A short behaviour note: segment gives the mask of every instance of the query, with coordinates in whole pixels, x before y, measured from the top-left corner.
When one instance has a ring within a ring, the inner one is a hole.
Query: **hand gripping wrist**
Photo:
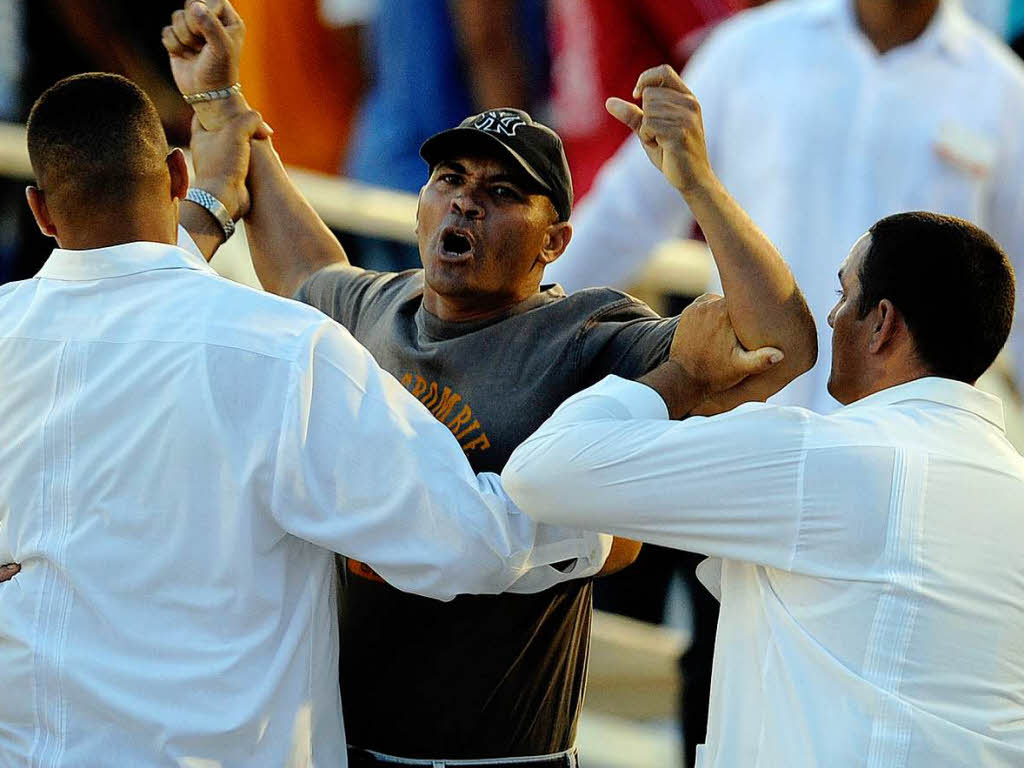
[[[675,359],[670,358],[637,380],[653,389],[665,400],[671,418],[678,419],[687,415],[709,395],[709,386],[688,371]]]

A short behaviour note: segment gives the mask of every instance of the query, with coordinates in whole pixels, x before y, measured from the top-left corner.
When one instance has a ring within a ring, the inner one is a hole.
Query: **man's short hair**
[[[86,73],[62,79],[45,91],[34,104],[27,123],[27,140],[31,164],[38,183],[44,192],[67,191],[84,197],[105,199],[122,196],[134,190],[139,182],[160,171],[168,152],[168,147],[157,109],[143,91],[129,80],[118,75],[102,73]]]
[[[885,217],[870,228],[871,244],[860,266],[861,295],[859,309],[861,318],[886,298],[903,314],[921,361],[933,375],[973,383],[989,368],[1008,338],[1013,318],[1015,295],[1014,273],[1008,258],[991,236],[965,220],[927,212],[908,212]]]

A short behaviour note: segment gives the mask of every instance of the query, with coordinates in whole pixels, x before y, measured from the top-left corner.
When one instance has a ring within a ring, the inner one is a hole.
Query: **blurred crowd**
[[[660,180],[636,144],[625,144],[629,130],[605,112],[608,96],[628,98],[639,72],[665,62],[681,69],[703,105],[712,163],[723,180],[790,261],[817,317],[824,317],[831,299],[832,266],[869,223],[898,208],[930,208],[970,218],[990,231],[1019,265],[1024,264],[1024,71],[1011,50],[1024,55],[1024,0],[959,0],[874,3],[878,16],[849,0],[339,0],[233,0],[248,28],[241,81],[245,95],[275,129],[275,145],[287,164],[415,193],[426,179],[418,148],[425,138],[487,108],[520,107],[555,128],[563,138],[576,192],[578,239],[552,273],[570,289],[599,283],[622,284],[659,238],[696,235],[681,203]],[[0,121],[23,122],[34,97],[59,78],[78,71],[105,70],[129,76],[153,97],[172,143],[188,144],[191,113],[174,89],[159,32],[182,0],[0,0]],[[639,565],[598,585],[597,604],[648,620],[661,621],[668,580],[677,569],[690,581],[693,561],[648,547]],[[23,203],[23,184],[0,181],[0,283],[33,276],[52,246],[37,234]],[[688,741],[701,740],[717,605],[700,589],[693,589],[696,643],[684,663],[689,695],[684,701]],[[415,248],[406,244],[343,235],[352,261],[371,268],[395,271],[419,265]],[[821,409],[824,386],[811,372],[791,402]],[[753,5],[768,5],[739,19],[729,19]],[[830,271],[820,276],[810,262],[818,258]],[[827,350],[828,329],[822,327],[820,348]],[[823,353],[819,373],[830,366]]]
[[[627,129],[608,115],[603,106],[608,95],[628,96],[638,72],[662,62],[682,67],[716,24],[746,7],[764,4],[765,0],[284,0],[272,3],[237,0],[236,6],[248,25],[242,81],[245,93],[277,130],[276,145],[286,163],[415,193],[424,179],[418,148],[424,138],[484,109],[506,105],[524,109],[556,128],[564,140],[573,175],[577,202],[585,197],[600,169],[627,137]],[[0,0],[0,121],[23,122],[34,97],[55,80],[78,71],[118,71],[141,85],[158,105],[172,143],[188,144],[190,113],[173,88],[159,33],[179,0],[157,0],[143,4],[114,0]],[[2,195],[3,220],[0,224],[0,283],[33,275],[49,249],[27,225],[17,185],[5,184]],[[1014,0],[953,0],[1019,51],[1024,50],[1024,3]],[[356,261],[382,270],[418,266],[418,256],[409,245],[363,239],[348,243]]]

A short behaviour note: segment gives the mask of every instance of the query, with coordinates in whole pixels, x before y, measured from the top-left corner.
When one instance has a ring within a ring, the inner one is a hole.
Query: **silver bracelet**
[[[234,85],[225,88],[209,91],[186,95],[183,95],[184,101],[188,104],[193,104],[225,99],[229,98],[235,94],[241,93],[241,83],[235,83]]]
[[[187,192],[185,199],[202,207],[212,215],[222,229],[226,241],[231,237],[235,230],[235,223],[227,209],[220,200],[208,192],[200,188],[190,187]]]

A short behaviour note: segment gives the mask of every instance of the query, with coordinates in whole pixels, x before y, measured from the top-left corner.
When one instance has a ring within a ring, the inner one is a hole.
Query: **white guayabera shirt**
[[[510,504],[495,476],[474,476],[454,436],[375,362],[340,326],[308,306],[258,292],[220,278],[195,253],[160,243],[135,243],[89,251],[55,250],[37,278],[0,287],[0,562],[21,562],[21,575],[0,586],[0,766],[345,766],[346,759],[337,676],[338,647],[333,550],[366,562],[396,587],[443,600],[462,592],[533,591],[599,570],[610,547],[610,538],[536,525]],[[550,566],[572,560],[567,572]]]
[[[663,400],[647,386],[610,377],[571,398],[511,456],[502,477],[507,490],[524,511],[545,522],[584,526],[712,557],[701,566],[700,577],[721,599],[707,743],[698,749],[698,766],[720,768],[830,767],[899,768],[961,767],[1018,768],[1024,764],[1024,462],[1004,437],[1000,401],[966,384],[930,377],[876,393],[828,417],[798,408],[751,404],[716,417],[669,421]]]

